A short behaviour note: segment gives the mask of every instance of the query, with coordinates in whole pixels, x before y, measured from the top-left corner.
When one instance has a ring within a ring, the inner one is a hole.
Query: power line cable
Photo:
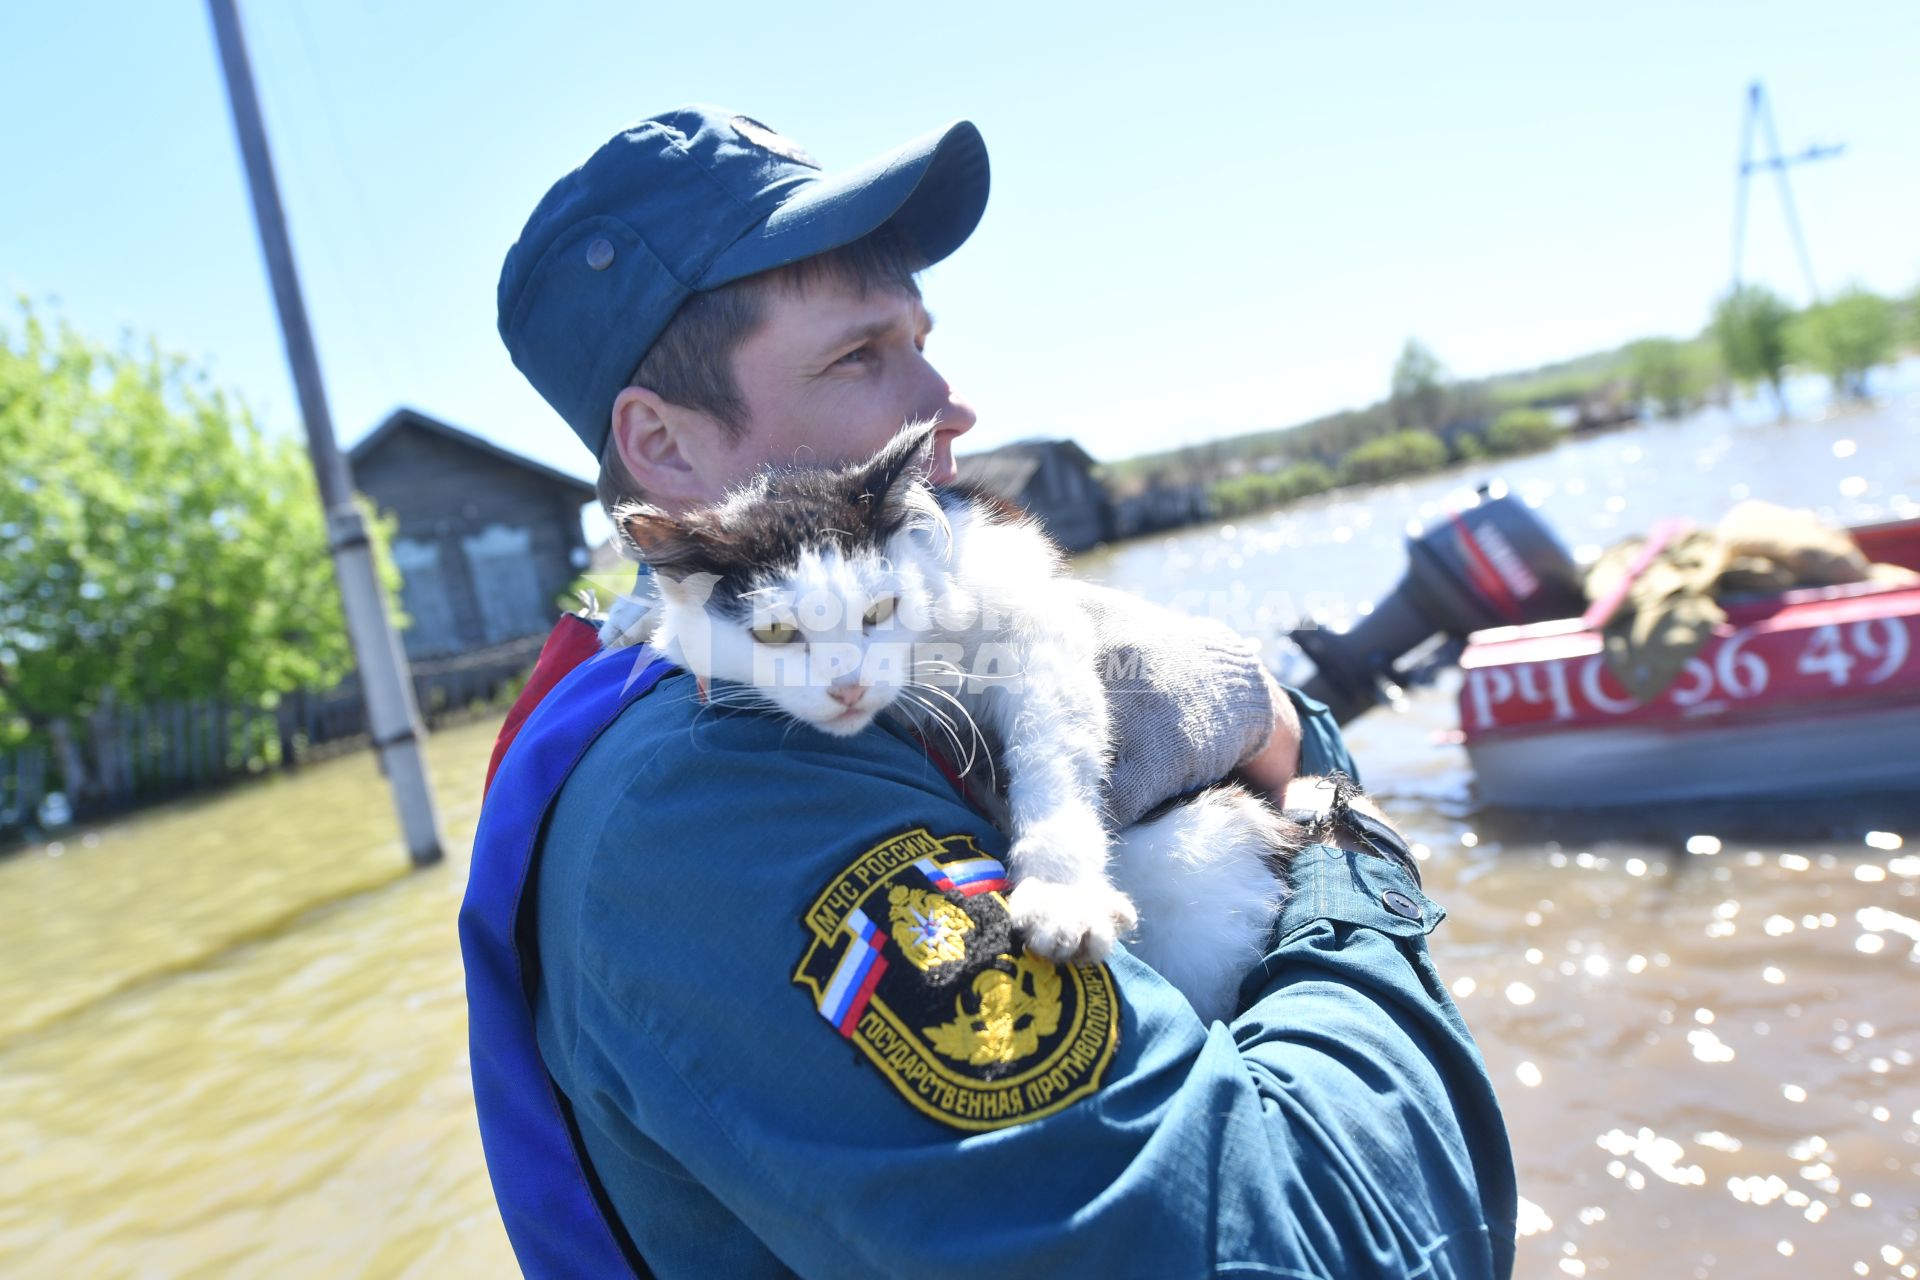
[[[331,140],[374,260],[389,306],[388,314],[403,322],[396,325],[407,360],[409,374],[416,386],[424,381],[424,363],[414,342],[412,326],[404,322],[405,312],[393,290],[395,273],[376,219],[372,218],[365,190],[352,159],[321,61],[317,55],[303,0],[293,0],[291,7],[303,51],[313,78]]]
[[[257,29],[250,51],[264,73],[260,78],[260,97],[274,100],[282,124],[278,152],[292,188],[315,194],[323,190],[299,115],[285,97],[292,84],[284,75],[274,42]],[[333,220],[317,214],[306,221],[314,229],[322,252],[332,265],[331,280],[339,285],[353,322],[356,344],[386,388],[393,388],[398,382],[373,335],[366,308],[355,283],[355,272],[334,234]]]

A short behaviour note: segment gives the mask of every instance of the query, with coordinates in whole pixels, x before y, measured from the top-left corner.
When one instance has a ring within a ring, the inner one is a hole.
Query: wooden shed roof
[[[978,485],[1001,497],[1016,499],[1022,494],[1035,473],[1049,455],[1060,454],[1076,465],[1090,470],[1096,463],[1072,440],[1018,442],[982,453],[960,456],[955,463],[959,481]]]
[[[480,437],[417,411],[404,407],[395,410],[375,429],[348,450],[349,462],[356,465],[378,453],[388,441],[404,430],[422,430],[484,454],[552,482],[555,486],[573,493],[583,502],[595,499],[595,489],[592,483],[496,445]]]

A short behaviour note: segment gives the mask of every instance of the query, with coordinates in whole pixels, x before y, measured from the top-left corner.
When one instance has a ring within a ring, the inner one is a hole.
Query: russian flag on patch
[[[882,951],[886,941],[886,933],[862,911],[855,907],[844,921],[843,928],[853,936],[819,1001],[819,1013],[845,1037],[850,1037],[888,964]]]
[[[945,891],[957,891],[966,896],[1005,889],[1007,885],[1005,866],[993,858],[986,856],[940,865],[929,859],[920,859],[915,865],[938,890]]]

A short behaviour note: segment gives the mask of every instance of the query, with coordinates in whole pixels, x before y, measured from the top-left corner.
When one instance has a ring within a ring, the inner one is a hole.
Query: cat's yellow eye
[[[798,638],[799,630],[794,624],[782,621],[776,621],[751,628],[751,634],[756,641],[768,645],[782,645],[790,643]]]
[[[875,600],[869,607],[863,617],[863,624],[869,628],[883,624],[893,617],[896,605],[896,597],[889,595]]]

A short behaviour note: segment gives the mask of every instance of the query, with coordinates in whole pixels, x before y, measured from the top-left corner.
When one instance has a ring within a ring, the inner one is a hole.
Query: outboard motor
[[[1408,533],[1408,571],[1392,591],[1349,631],[1339,633],[1309,625],[1293,630],[1291,637],[1315,664],[1316,674],[1302,686],[1307,695],[1326,703],[1342,724],[1381,701],[1392,687],[1408,682],[1394,664],[1438,633],[1462,642],[1474,630],[1578,616],[1586,606],[1580,570],[1551,530],[1497,481],[1480,484],[1473,504],[1436,520],[1423,531]]]

